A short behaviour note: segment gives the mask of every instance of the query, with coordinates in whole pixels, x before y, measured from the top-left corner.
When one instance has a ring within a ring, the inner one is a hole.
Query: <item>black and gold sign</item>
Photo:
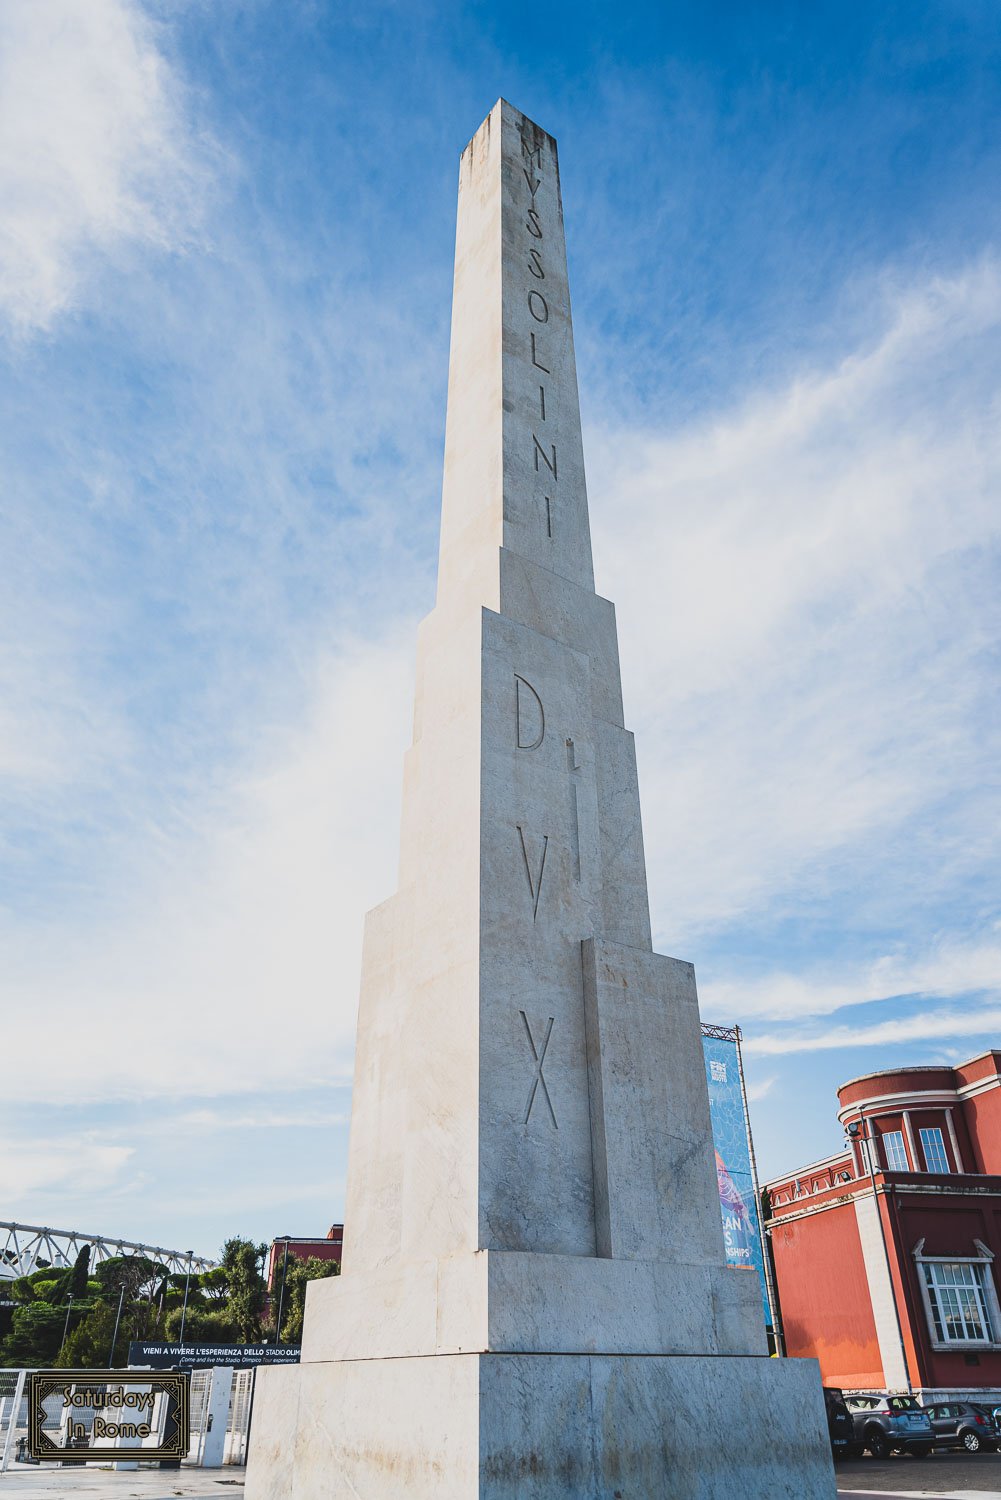
[[[142,1370],[42,1370],[28,1374],[29,1450],[32,1458],[41,1461],[104,1461],[184,1459],[190,1444],[190,1399],[189,1377],[186,1373]],[[45,1400],[58,1395],[62,1420],[59,1435],[65,1446],[42,1428],[46,1419]],[[146,1443],[158,1428],[161,1440],[154,1446]]]

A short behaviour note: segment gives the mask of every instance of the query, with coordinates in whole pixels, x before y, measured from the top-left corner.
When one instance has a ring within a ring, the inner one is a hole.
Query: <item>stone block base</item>
[[[303,1364],[297,1368],[262,1367],[258,1373],[245,1500],[523,1500],[835,1500],[835,1484],[818,1369],[814,1361],[716,1356],[497,1354],[492,1353]]]

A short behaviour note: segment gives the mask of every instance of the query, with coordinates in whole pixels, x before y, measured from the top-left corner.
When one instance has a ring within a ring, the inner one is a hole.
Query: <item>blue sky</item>
[[[6,8],[0,27],[0,631],[0,978],[5,1036],[0,1216],[214,1251],[228,1234],[320,1233],[341,1214],[361,915],[394,888],[401,762],[409,731],[414,626],[433,600],[458,152],[501,93],[559,137],[598,587],[617,602],[627,715],[637,737],[656,946],[696,963],[704,1017],[744,1025],[759,1165],[767,1176],[837,1147],[834,1088],[847,1077],[896,1062],[959,1060],[1001,1040],[999,607],[1001,37],[993,4],[811,4],[338,5],[320,0],[53,0]]]

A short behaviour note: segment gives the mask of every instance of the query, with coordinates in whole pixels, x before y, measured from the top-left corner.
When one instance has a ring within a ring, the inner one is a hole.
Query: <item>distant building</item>
[[[910,1390],[931,1400],[966,1394],[1001,1398],[1001,1307],[998,1296],[998,1264],[1001,1254],[1001,1051],[989,1051],[958,1067],[926,1066],[876,1072],[850,1081],[838,1090],[845,1149],[765,1184],[765,1202],[785,1346],[789,1355],[817,1357],[825,1383],[851,1390]]]
[[[330,1227],[323,1239],[292,1237],[275,1239],[271,1244],[268,1257],[267,1286],[269,1295],[280,1276],[287,1242],[289,1256],[304,1260],[315,1258],[340,1262],[342,1257],[343,1224],[335,1224]]]

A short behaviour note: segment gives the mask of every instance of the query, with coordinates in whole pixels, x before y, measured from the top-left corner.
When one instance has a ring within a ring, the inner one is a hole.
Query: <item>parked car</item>
[[[835,1460],[842,1458],[860,1458],[864,1451],[863,1444],[856,1438],[852,1416],[846,1404],[842,1391],[836,1388],[824,1387],[823,1392],[827,1416],[832,1453]]]
[[[893,1451],[906,1452],[916,1457],[927,1457],[934,1447],[934,1431],[927,1413],[912,1396],[883,1395],[879,1396],[849,1396],[845,1400],[853,1419],[855,1438],[876,1458],[885,1458]]]
[[[971,1402],[958,1401],[936,1404],[925,1408],[933,1426],[936,1447],[963,1447],[970,1452],[977,1452],[983,1449],[996,1450],[999,1443],[999,1432],[993,1416],[987,1408]]]

